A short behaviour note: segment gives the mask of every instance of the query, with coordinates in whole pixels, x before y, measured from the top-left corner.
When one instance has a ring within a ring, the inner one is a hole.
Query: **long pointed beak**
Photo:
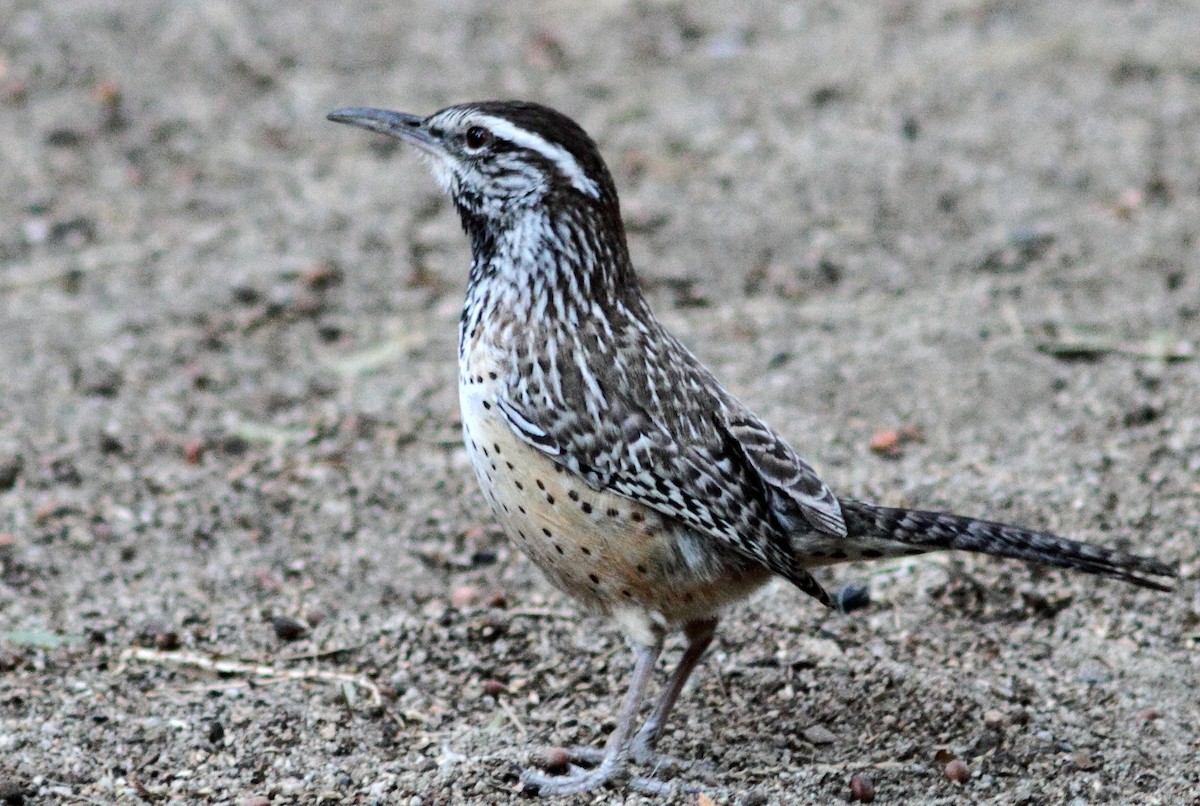
[[[412,144],[428,152],[437,154],[444,153],[444,148],[440,140],[424,127],[424,118],[413,114],[372,108],[353,107],[337,109],[327,114],[327,120],[348,124],[391,136]]]

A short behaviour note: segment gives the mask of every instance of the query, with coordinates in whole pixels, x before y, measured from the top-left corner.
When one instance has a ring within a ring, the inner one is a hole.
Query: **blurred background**
[[[1200,7],[1190,2],[973,0],[857,2],[294,2],[0,2],[0,800],[11,802],[433,803],[516,799],[512,765],[527,747],[601,742],[621,691],[626,651],[607,625],[585,621],[510,548],[488,516],[459,443],[454,340],[469,251],[454,215],[417,160],[392,143],[323,120],[335,106],[370,105],[423,113],[487,97],[537,99],[574,116],[599,142],[619,185],[635,262],[658,314],[742,397],[787,435],[841,494],[1017,521],[1182,562],[1184,580],[1174,598],[972,558],[935,558],[827,571],[827,584],[867,583],[873,602],[861,614],[830,616],[781,587],[732,612],[663,749],[715,764],[706,791],[719,802],[822,802],[849,797],[848,776],[870,774],[882,798],[908,802],[956,797],[995,802],[1179,802],[1197,792],[1200,481],[1200,257]],[[947,759],[964,759],[973,777],[960,788],[941,773]]]

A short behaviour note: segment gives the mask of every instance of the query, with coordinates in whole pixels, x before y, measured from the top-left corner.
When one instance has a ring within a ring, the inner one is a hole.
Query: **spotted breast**
[[[551,583],[593,609],[619,618],[634,630],[625,616],[648,612],[652,620],[664,627],[707,615],[764,583],[771,574],[733,551],[714,553],[711,541],[666,516],[627,497],[591,488],[579,477],[517,437],[499,409],[503,393],[501,356],[483,346],[466,344],[460,358],[460,406],[466,448],[484,496],[511,540],[542,570]]]

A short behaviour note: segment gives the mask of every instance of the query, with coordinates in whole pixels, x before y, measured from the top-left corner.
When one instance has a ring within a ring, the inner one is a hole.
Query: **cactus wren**
[[[368,108],[340,108],[327,118],[395,137],[418,148],[458,210],[473,253],[459,335],[459,392],[465,443],[484,495],[509,536],[560,589],[619,622],[635,651],[635,672],[604,751],[577,751],[569,774],[554,776],[527,770],[524,779],[545,795],[583,792],[623,775],[629,761],[647,761],[681,690],[713,636],[719,612],[778,574],[828,607],[833,602],[808,570],[831,563],[957,549],[1062,566],[1163,591],[1175,571],[1164,563],[1031,530],[951,514],[882,507],[836,496],[784,439],[726,390],[694,356],[658,322],[638,287],[627,246],[614,182],[595,144],[575,121],[534,103],[489,101],[452,106],[427,117]],[[636,722],[666,633],[681,627],[689,643],[640,731]]]

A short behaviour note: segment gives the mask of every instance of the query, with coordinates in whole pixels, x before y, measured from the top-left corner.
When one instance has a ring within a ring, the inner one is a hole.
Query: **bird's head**
[[[434,174],[464,216],[496,224],[529,210],[552,211],[557,208],[599,207],[602,214],[619,214],[613,181],[594,142],[579,125],[566,116],[548,107],[522,101],[485,101],[452,106],[427,116],[369,108],[342,108],[328,114],[328,119],[393,136],[418,148],[427,159]]]

